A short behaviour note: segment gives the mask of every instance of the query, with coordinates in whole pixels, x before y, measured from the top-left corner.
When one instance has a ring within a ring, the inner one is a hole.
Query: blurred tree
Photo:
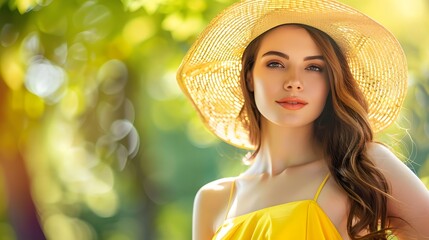
[[[3,105],[2,112],[2,164],[5,168],[4,180],[9,198],[8,206],[17,239],[39,239],[36,230],[38,212],[45,233],[49,239],[105,239],[121,237],[131,239],[155,239],[153,214],[156,210],[146,196],[141,185],[142,161],[132,162],[137,168],[125,168],[128,160],[136,157],[140,142],[139,135],[133,123],[135,114],[133,104],[127,96],[127,84],[129,72],[120,52],[115,52],[113,41],[121,33],[122,23],[127,21],[121,3],[113,2],[99,5],[96,1],[9,1],[0,7],[0,63]],[[4,159],[7,151],[23,158]],[[24,158],[31,177],[31,184],[27,180]],[[36,202],[39,212],[34,211],[34,205],[31,201],[30,194]]]
[[[23,139],[18,139],[15,134],[22,133],[25,129],[22,116],[20,111],[16,111],[11,107],[12,105],[9,100],[10,96],[6,86],[0,77],[0,142],[0,174],[2,174],[4,179],[6,200],[8,204],[8,216],[18,239],[32,239],[39,240],[46,239],[40,226],[36,208],[30,193],[31,192],[30,179],[28,175],[24,160],[19,149],[19,145],[24,145],[28,143]]]

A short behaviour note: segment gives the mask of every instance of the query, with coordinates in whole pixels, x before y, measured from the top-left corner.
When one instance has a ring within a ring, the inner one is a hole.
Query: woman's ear
[[[248,73],[247,71],[246,78],[246,83],[248,91],[253,92],[254,92],[254,85],[253,76],[251,71],[249,71]]]

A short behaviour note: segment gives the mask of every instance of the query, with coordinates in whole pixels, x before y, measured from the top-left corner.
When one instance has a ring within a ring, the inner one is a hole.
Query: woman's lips
[[[276,103],[277,103],[284,108],[290,110],[298,110],[302,108],[308,104],[308,103],[303,100],[299,98],[291,97],[287,97],[289,98],[284,98],[276,101]]]

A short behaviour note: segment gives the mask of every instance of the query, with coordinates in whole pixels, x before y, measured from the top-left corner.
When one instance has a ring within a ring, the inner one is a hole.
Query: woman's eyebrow
[[[270,55],[273,55],[281,57],[287,59],[289,59],[289,56],[287,54],[277,51],[269,51],[265,53],[262,56],[262,57]]]
[[[325,60],[323,56],[321,55],[317,55],[313,56],[309,56],[304,58],[304,61],[313,60],[320,60],[324,61]]]
[[[268,51],[262,55],[262,57],[272,55],[278,56],[287,59],[289,59],[289,55],[286,54],[282,52],[276,51]],[[304,58],[304,61],[313,60],[325,60],[323,56],[321,55],[316,55],[312,56],[308,56]]]

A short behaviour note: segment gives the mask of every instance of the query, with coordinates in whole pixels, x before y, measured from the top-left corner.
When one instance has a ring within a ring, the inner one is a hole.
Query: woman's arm
[[[192,231],[192,240],[207,240],[212,239],[215,232],[222,222],[226,214],[229,197],[231,188],[232,180],[231,178],[225,178],[209,183],[201,188],[196,195],[194,202]]]
[[[394,234],[401,239],[429,239],[429,191],[419,178],[401,161],[389,150],[380,144],[372,143],[368,145],[368,156],[384,174],[390,186],[392,197],[388,199],[388,215],[396,217],[391,222],[391,226],[398,230],[394,230]]]

